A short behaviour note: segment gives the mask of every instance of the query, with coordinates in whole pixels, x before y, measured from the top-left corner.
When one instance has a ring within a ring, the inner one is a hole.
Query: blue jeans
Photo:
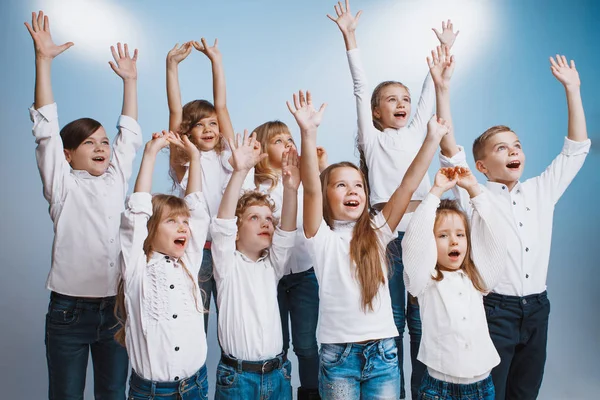
[[[400,392],[400,387],[398,361],[398,353],[394,338],[373,341],[363,344],[354,343],[338,344],[321,344],[320,356],[319,392],[322,399],[343,400],[352,399],[395,400],[399,398]]]
[[[203,249],[203,257],[198,276],[198,281],[202,294],[202,298],[203,306],[205,311],[204,316],[204,326],[205,334],[207,333],[211,298],[211,294],[214,298],[216,308],[217,300],[217,289],[215,279],[214,280],[212,254],[210,249]],[[218,315],[218,308],[217,310],[216,309]]]
[[[46,353],[49,376],[49,400],[83,400],[88,359],[91,350],[94,373],[94,394],[96,399],[124,400],[125,392],[128,370],[128,358],[126,349],[114,340],[114,335],[118,328],[114,313],[115,297],[97,298],[82,298],[67,296],[52,291],[46,319],[45,334]]]
[[[291,373],[291,364],[289,360],[283,361],[283,355],[279,355],[280,367],[267,373],[262,373],[243,371],[241,367],[241,360],[238,368],[231,367],[220,361],[217,368],[216,383],[215,400],[244,399],[277,400],[292,400]],[[256,364],[262,364],[262,362],[256,362]]]
[[[298,359],[298,365],[300,384],[304,389],[318,389],[319,358],[318,353],[318,346],[316,338],[319,305],[318,282],[313,268],[303,272],[288,274],[281,279],[278,285],[278,299],[283,335],[283,352],[288,353],[290,337],[288,321],[291,317],[293,350]]]
[[[400,383],[401,386],[400,395],[401,400],[406,397],[403,370],[403,337],[405,324],[407,323],[410,337],[410,351],[412,371],[410,383],[412,399],[416,399],[418,391],[426,366],[417,359],[421,337],[421,323],[419,307],[416,299],[409,294],[408,296],[409,300],[407,305],[406,298],[407,295],[403,278],[403,268],[401,242],[405,232],[399,232],[398,237],[388,244],[387,252],[391,266],[392,273],[389,279],[389,285],[394,321],[400,335],[395,338],[398,351]]]
[[[495,400],[495,394],[494,386],[491,375],[480,381],[470,384],[457,384],[441,381],[432,377],[425,371],[424,377],[419,390],[419,400]]]
[[[128,400],[148,400],[157,399],[166,400],[170,399],[175,400],[204,400],[208,399],[208,381],[207,376],[206,367],[204,364],[195,374],[188,378],[175,381],[163,382],[159,382],[147,380],[139,376],[136,372],[132,370],[130,381],[130,386]]]
[[[496,390],[496,400],[532,400],[537,398],[542,381],[545,366],[548,325],[549,321],[550,305],[546,292],[523,297],[499,295],[495,293],[491,293],[484,297],[484,303],[490,336],[501,358],[501,363],[492,370],[492,376]]]

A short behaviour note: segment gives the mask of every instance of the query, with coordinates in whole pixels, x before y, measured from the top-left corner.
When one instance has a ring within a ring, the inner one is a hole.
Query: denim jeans
[[[213,263],[212,254],[210,249],[203,249],[203,257],[198,276],[198,281],[202,294],[202,298],[203,306],[205,311],[204,316],[204,326],[205,334],[207,333],[211,298],[211,294],[214,298],[216,308],[217,306],[217,289],[213,271]],[[218,315],[218,309],[216,311]]]
[[[319,358],[316,334],[319,305],[318,282],[313,268],[303,272],[288,274],[281,279],[278,285],[278,300],[283,332],[283,350],[286,354],[289,348],[290,333],[288,320],[291,318],[293,350],[298,359],[298,366],[300,385],[306,389],[318,389]]]
[[[492,370],[492,376],[496,390],[496,399],[501,400],[507,399],[514,400],[532,400],[537,398],[542,381],[546,357],[547,336],[550,308],[550,304],[546,292],[523,297],[507,296],[491,293],[484,297],[484,303],[490,336],[501,358],[501,363]]]
[[[114,313],[115,297],[97,298],[82,298],[67,296],[52,292],[46,318],[45,334],[46,353],[49,376],[49,400],[83,400],[88,359],[91,350],[94,373],[94,394],[96,399],[121,400],[125,399],[125,391],[128,372],[128,358],[126,349],[113,339],[118,327]]]
[[[419,390],[419,400],[495,400],[495,394],[494,386],[491,375],[480,381],[470,384],[457,384],[441,381],[432,377],[425,371],[424,377]]]
[[[399,398],[400,392],[400,387],[398,361],[398,353],[394,338],[373,341],[363,344],[354,343],[338,344],[322,344],[320,353],[319,392],[322,399],[341,400],[354,399],[395,400]]]
[[[389,285],[394,321],[400,335],[395,338],[398,351],[400,383],[401,387],[400,392],[400,399],[406,398],[403,370],[403,335],[407,323],[410,337],[410,352],[412,372],[410,381],[412,398],[416,400],[418,391],[426,366],[417,359],[421,337],[421,324],[420,313],[418,304],[413,297],[413,301],[406,301],[407,295],[403,278],[403,268],[401,242],[405,232],[399,232],[398,237],[389,243],[387,250],[388,255],[391,265],[392,273],[389,279]]]
[[[279,368],[265,374],[253,372],[243,371],[240,363],[240,367],[236,368],[226,365],[220,361],[217,368],[216,379],[216,383],[215,400],[244,399],[277,400],[292,400],[291,373],[291,364],[289,360],[281,363]],[[282,354],[278,357],[283,360]]]
[[[164,382],[159,382],[147,380],[141,377],[133,370],[131,374],[128,400],[151,400],[155,399],[166,400],[204,400],[208,399],[208,383],[206,367],[204,364],[193,376],[176,381]]]

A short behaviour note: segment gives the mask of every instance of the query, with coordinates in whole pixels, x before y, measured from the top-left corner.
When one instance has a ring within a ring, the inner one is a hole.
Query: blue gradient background
[[[354,141],[356,116],[350,76],[339,30],[324,14],[333,12],[333,2],[320,0],[290,1],[115,1],[5,1],[0,4],[1,55],[1,96],[0,118],[4,130],[0,153],[2,278],[0,282],[0,313],[5,317],[0,332],[1,398],[41,399],[47,397],[47,378],[44,343],[44,318],[50,293],[44,288],[50,262],[52,226],[42,194],[27,108],[33,101],[34,53],[31,40],[23,24],[34,10],[43,9],[50,15],[55,42],[73,41],[76,45],[56,60],[53,69],[54,92],[62,126],[75,118],[90,116],[102,122],[112,137],[121,106],[122,84],[106,63],[111,59],[109,45],[119,40],[139,48],[139,120],[146,136],[167,126],[168,114],[165,92],[165,55],[175,43],[193,39],[218,37],[224,57],[228,83],[228,103],[236,130],[251,129],[269,119],[281,119],[289,125],[298,140],[298,131],[284,103],[299,87],[312,89],[315,100],[329,102],[318,141],[328,149],[330,161],[356,160]],[[526,178],[540,174],[560,150],[567,130],[567,111],[563,87],[550,74],[548,57],[558,52],[576,60],[580,75],[589,136],[596,142],[599,138],[600,56],[598,52],[600,5],[592,0],[565,1],[549,0],[377,1],[355,0],[352,10],[365,10],[357,33],[372,86],[383,79],[401,80],[409,86],[416,100],[427,70],[425,57],[437,41],[429,28],[438,27],[441,20],[450,17],[461,31],[454,49],[458,63],[453,81],[452,103],[457,139],[469,149],[473,139],[488,127],[498,124],[510,125],[520,137],[527,155]],[[600,234],[597,202],[599,159],[594,147],[583,168],[556,207],[548,286],[552,305],[546,372],[540,399],[595,399],[600,388],[598,373],[600,315],[596,253]],[[212,96],[209,60],[196,51],[180,67],[183,102]],[[218,353],[214,314],[210,322],[208,367],[212,390]],[[167,172],[167,154],[163,154],[156,168],[154,191],[167,192],[171,186]],[[92,398],[93,382],[89,373],[86,398]]]

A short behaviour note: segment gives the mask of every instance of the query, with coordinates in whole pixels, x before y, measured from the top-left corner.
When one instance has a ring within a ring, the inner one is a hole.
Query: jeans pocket
[[[499,304],[495,304],[493,305],[484,303],[484,306],[486,318],[488,321],[493,319],[497,313],[499,306]]]
[[[78,321],[80,312],[76,302],[64,302],[60,301],[52,300],[49,306],[47,315],[47,319],[50,324],[55,327],[67,327],[74,324]]]
[[[384,346],[382,346],[381,355],[382,360],[387,363],[391,363],[398,362],[398,350],[393,340],[391,340],[391,343],[384,343]]]
[[[347,356],[346,345],[328,344],[322,344],[320,352],[320,363],[324,366],[328,367],[332,367],[340,365],[344,361]]]
[[[232,368],[225,365],[220,362],[217,368],[216,381],[217,386],[224,387],[228,387],[232,386],[235,382],[236,378],[236,371]]]
[[[291,381],[291,377],[292,369],[291,363],[288,359],[279,369],[279,370],[282,375],[286,380]]]

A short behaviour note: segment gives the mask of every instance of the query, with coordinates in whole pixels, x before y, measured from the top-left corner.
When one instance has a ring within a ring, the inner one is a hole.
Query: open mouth
[[[520,168],[521,164],[521,162],[517,160],[515,160],[510,162],[505,166],[508,168],[512,170],[516,170]]]
[[[174,240],[174,242],[175,246],[179,248],[184,248],[186,243],[186,238],[178,238]]]
[[[214,140],[215,136],[213,135],[211,136],[206,136],[201,138],[202,141],[209,142],[213,140]]]
[[[460,252],[457,250],[452,250],[452,251],[448,253],[449,258],[453,261],[457,261],[458,260],[460,256]]]
[[[344,202],[344,206],[352,208],[357,208],[360,204],[360,202],[356,200],[351,200]]]
[[[399,118],[406,118],[407,114],[405,111],[394,112],[394,117]]]
[[[101,156],[97,156],[92,158],[92,160],[95,162],[103,163],[106,159],[105,157]]]

